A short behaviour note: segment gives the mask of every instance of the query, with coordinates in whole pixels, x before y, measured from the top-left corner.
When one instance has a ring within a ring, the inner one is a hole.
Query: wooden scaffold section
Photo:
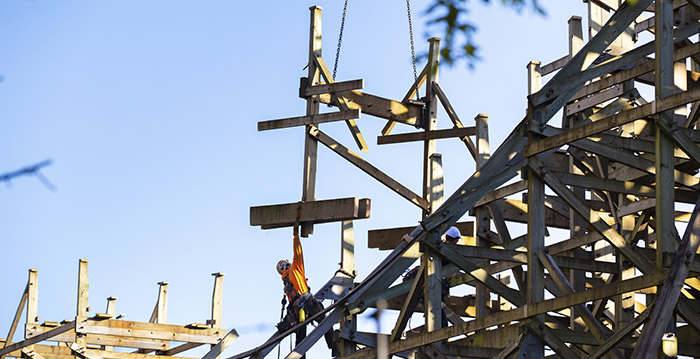
[[[204,323],[194,323],[183,326],[179,325],[167,324],[167,310],[168,282],[158,282],[159,288],[157,301],[149,321],[141,322],[121,320],[122,315],[116,315],[116,297],[107,298],[106,312],[89,316],[88,298],[89,294],[88,261],[81,259],[79,263],[78,278],[77,311],[74,319],[58,321],[41,321],[38,312],[38,271],[30,268],[28,281],[6,339],[0,339],[0,358],[9,357],[27,359],[134,359],[169,358],[194,348],[207,345],[212,348],[202,359],[216,359],[239,336],[234,328],[228,333],[221,327],[222,319],[222,289],[224,273],[214,273],[214,287],[212,301],[212,317]],[[15,343],[11,342],[19,325],[22,313],[26,306],[25,339]]]
[[[334,296],[324,296],[323,290],[316,295],[336,301],[301,326],[321,316],[327,316],[286,358],[297,358],[307,352],[326,331],[335,327],[344,345],[341,357],[359,359],[389,356],[428,358],[648,358],[679,355],[700,358],[700,264],[695,258],[700,245],[700,176],[700,131],[696,128],[700,115],[700,43],[693,42],[700,29],[700,2],[693,0],[588,0],[588,42],[583,41],[582,17],[572,16],[568,23],[569,50],[563,57],[545,65],[535,60],[528,64],[528,108],[524,118],[492,154],[488,140],[488,115],[477,114],[474,127],[464,127],[438,83],[439,39],[431,38],[428,64],[401,102],[359,92],[363,81],[334,82],[321,58],[320,7],[311,7],[309,76],[301,81],[300,96],[307,100],[307,116],[260,122],[259,131],[305,125],[304,186],[300,203],[251,208],[251,224],[274,228],[302,223],[302,236],[313,233],[313,224],[340,221],[351,228],[351,220],[369,217],[358,199],[316,201],[314,195],[317,143],[321,143],[420,208],[423,216],[419,226],[369,231],[369,246],[392,251],[360,284],[350,282]],[[388,120],[378,144],[424,141],[423,192],[420,197],[321,131],[319,123],[345,120],[361,150],[367,149],[356,121],[362,113]],[[476,172],[450,197],[443,201],[441,159],[434,146],[437,138],[460,137],[476,162]],[[357,315],[379,304],[400,311],[390,335],[360,333],[353,324]],[[296,328],[272,337],[261,346],[228,359],[262,358]],[[462,229],[463,239],[457,244],[445,243],[439,238],[454,225]],[[444,107],[454,127],[439,131],[436,117],[438,102]],[[424,131],[389,135],[395,123],[418,126]],[[469,286],[474,294],[463,297],[450,296],[450,287]],[[407,321],[416,313],[423,314],[425,325],[407,330]],[[401,282],[400,276],[420,258],[420,268],[414,277]],[[340,111],[319,115],[318,103],[332,104]],[[419,101],[411,100],[421,85],[426,93]],[[551,119],[561,112],[561,125],[553,125]],[[459,222],[468,213],[476,218],[471,222]]]

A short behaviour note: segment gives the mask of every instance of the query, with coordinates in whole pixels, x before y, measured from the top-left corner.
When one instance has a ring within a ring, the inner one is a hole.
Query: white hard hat
[[[453,238],[457,238],[457,239],[461,238],[461,234],[458,228],[452,226],[445,232],[445,236],[448,237]]]
[[[291,265],[289,261],[285,259],[281,260],[277,263],[276,268],[279,274],[282,275],[285,270]]]

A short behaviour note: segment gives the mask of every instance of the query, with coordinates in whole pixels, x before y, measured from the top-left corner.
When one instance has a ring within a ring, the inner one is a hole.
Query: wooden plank
[[[364,139],[356,122],[352,119],[348,119],[345,121],[349,130],[359,149],[363,152],[368,152],[368,147]],[[314,56],[314,60],[316,63],[321,74],[325,79],[327,83],[334,83],[334,80],[322,57],[320,56]],[[335,94],[331,94],[331,97],[337,104],[342,111],[348,110],[347,101],[342,96],[338,96]]]
[[[619,293],[630,292],[660,284],[665,280],[666,272],[664,271],[622,281],[617,281],[600,287],[596,287],[580,292],[535,303],[529,303],[509,311],[500,312],[466,322],[462,324],[452,326],[433,332],[389,344],[389,354],[419,347],[426,344],[440,341],[496,325],[509,323],[513,321],[519,321],[535,315],[570,307],[574,305],[612,296]],[[363,350],[347,357],[347,359],[369,359],[376,358],[376,352],[372,350]]]
[[[415,310],[416,305],[418,302],[419,295],[422,291],[424,286],[425,271],[421,268],[417,271],[417,275],[413,278],[411,287],[400,311],[399,316],[389,338],[390,342],[396,341],[400,339],[405,327]]]
[[[380,250],[394,250],[402,241],[402,237],[413,230],[416,227],[402,227],[398,228],[368,230],[368,248],[376,248]],[[468,221],[470,222],[464,222],[456,223],[455,225],[460,231],[463,237],[467,236],[468,237],[473,236],[474,222]]]
[[[84,353],[89,356],[97,358],[110,359],[153,359],[154,355],[113,351],[100,350],[94,349],[86,349]],[[198,359],[200,358],[186,357],[176,357],[179,359]],[[157,357],[161,355],[157,355]]]
[[[307,86],[302,97],[306,97],[316,95],[336,93],[341,92],[360,89],[363,89],[364,85],[364,79],[359,79],[357,80],[353,80],[340,82],[326,83],[314,86]]]
[[[39,319],[38,314],[38,271],[35,269],[29,269],[28,280],[27,284],[28,288],[27,308],[26,317],[26,325],[37,323]],[[8,338],[9,341],[13,338]]]
[[[346,99],[348,108],[361,110],[363,114],[415,126],[418,122],[422,111],[422,106],[408,102],[404,103],[374,95],[354,90],[336,94]],[[319,102],[326,104],[331,104],[333,103],[330,95],[319,95]]]
[[[0,356],[4,356],[6,354],[25,347],[38,343],[45,340],[48,340],[58,335],[71,330],[75,329],[75,320],[68,323],[53,329],[46,332],[13,344],[0,349]]]
[[[137,339],[127,337],[89,334],[85,336],[87,345],[97,345],[109,347],[115,347],[136,348],[140,350],[144,353],[152,351],[159,351],[168,350],[170,342],[167,340],[143,339],[145,338]],[[57,335],[51,339],[52,341],[65,342],[74,342],[76,333],[72,330],[67,332]],[[56,327],[38,326],[33,325],[28,332],[28,337],[39,335],[55,328]]]
[[[429,203],[424,199],[413,192],[366,161],[339,143],[329,136],[322,132],[317,127],[311,126],[310,135],[317,139],[327,147],[360,169],[378,181],[391,189],[412,203],[425,210],[429,208]]]
[[[209,352],[202,357],[202,359],[213,359],[217,358],[222,354],[224,350],[226,350],[231,343],[236,340],[239,336],[236,330],[233,329],[227,333],[217,344],[213,346]]]
[[[646,324],[633,354],[633,358],[646,357],[647,353],[652,353],[659,347],[662,335],[668,328],[668,323],[673,317],[674,308],[677,302],[690,268],[700,244],[700,199],[696,204],[690,222],[687,227],[678,249],[675,253],[667,278],[657,296],[655,304],[651,311],[649,322]]]
[[[679,93],[620,113],[589,124],[584,125],[538,141],[528,145],[526,149],[526,156],[532,156],[550,149],[558,148],[564,145],[599,133],[635,120],[650,116],[658,112],[669,110],[686,104],[700,100],[700,88],[688,91]]]
[[[559,290],[564,294],[570,294],[575,293],[575,290],[559,267],[558,267],[553,258],[542,250],[537,252],[537,256],[540,261],[546,268]],[[588,329],[601,344],[605,342],[609,335],[604,327],[585,305],[581,304],[576,304],[574,308],[581,319],[585,322]],[[615,355],[619,358],[623,359],[624,357],[621,352],[615,350]]]
[[[566,55],[562,57],[547,64],[541,66],[540,68],[540,72],[542,76],[545,76],[555,71],[560,69],[566,65],[569,61],[570,59],[570,55]]]
[[[614,85],[643,75],[652,72],[654,69],[654,61],[652,60],[643,59],[636,62],[636,64],[633,68],[617,72],[611,75],[592,82],[579,90],[572,98],[579,98],[597,92]],[[674,52],[674,61],[678,61],[694,55],[700,52],[700,43],[696,43],[679,49]]]
[[[264,121],[258,122],[258,131],[263,131],[277,129],[323,123],[341,121],[360,118],[360,110],[352,109],[351,110],[304,116],[289,118]]]
[[[88,261],[84,259],[79,259],[79,270],[78,283],[76,320],[77,326],[82,326],[87,319],[89,308],[88,300],[89,292],[88,265]],[[76,334],[74,338],[75,344],[84,347],[86,346],[86,340],[85,336],[79,335],[76,326]]]
[[[646,274],[654,272],[653,266],[640,254],[634,250],[618,232],[609,226],[593,211],[574,195],[574,193],[570,190],[547,170],[538,160],[531,158],[527,165],[534,169],[533,173],[544,180],[548,186],[559,196],[595,230],[620,251],[633,264],[639,268],[641,272]]]
[[[7,342],[13,340],[16,330],[29,295],[30,283],[28,282],[25,288],[21,297],[19,305],[14,317],[7,336],[6,335],[6,340],[3,344],[1,349],[7,346]],[[0,356],[0,359],[3,359],[3,356]]]
[[[589,354],[588,358],[592,359],[596,359],[601,357],[620,343],[621,340],[630,335],[641,325],[648,319],[649,313],[649,309],[647,309],[630,322],[623,328],[617,329],[613,335],[608,338],[605,342],[592,352]]]
[[[623,95],[624,91],[623,86],[617,85],[608,89],[584,98],[580,98],[575,102],[570,104],[565,107],[565,112],[567,116],[570,116],[610,100]]]
[[[307,77],[310,85],[313,86],[320,84],[320,73],[315,58],[322,55],[322,33],[321,16],[322,8],[318,6],[309,7],[310,15],[309,43],[308,68],[308,72]],[[306,125],[306,130],[304,136],[304,169],[302,183],[302,201],[315,201],[315,196],[317,165],[317,150],[318,144],[316,139],[308,134],[311,125]],[[319,102],[320,96],[312,96],[306,99],[306,116],[314,116],[319,114]],[[313,232],[313,223],[301,223],[301,236],[306,237]]]
[[[213,290],[212,299],[211,324],[212,328],[221,328],[222,326],[223,295],[223,278],[226,274],[221,272],[211,273],[214,278],[214,286]],[[234,330],[228,334],[235,333],[235,330]],[[237,332],[235,335],[237,336]]]
[[[225,331],[220,328],[212,328],[192,329],[176,325],[147,323],[118,320],[105,320],[99,321],[91,320],[87,320],[84,325],[79,325],[76,329],[76,333],[83,334],[109,335],[130,338],[155,339],[188,342],[194,342],[208,344],[216,344],[225,335]]]
[[[470,258],[481,258],[493,261],[503,261],[526,264],[527,262],[527,252],[512,250],[459,245],[455,247],[455,250],[465,257]],[[615,263],[595,261],[589,259],[560,256],[553,256],[554,261],[559,267],[570,269],[576,269],[594,272],[616,273],[619,271]]]
[[[517,291],[507,286],[494,278],[483,269],[469,260],[461,256],[455,249],[455,245],[440,242],[439,244],[429,240],[423,242],[442,256],[468,273],[478,281],[484,284],[496,293],[515,305],[520,306],[526,303],[526,299]]]
[[[400,103],[407,103],[411,102],[416,95],[419,89],[424,83],[427,78],[427,74],[428,68],[427,64],[423,68],[421,72],[416,79]],[[396,122],[390,119],[380,132],[384,136],[388,135],[396,124]]]
[[[397,134],[377,137],[377,145],[411,142],[459,137],[470,136],[475,135],[475,127],[465,127],[463,128],[458,128],[438,130],[427,132],[420,132]]]
[[[465,128],[459,118],[456,112],[452,106],[446,95],[437,82],[433,83],[433,91],[437,96],[444,108],[453,124],[455,129]],[[475,145],[468,136],[463,136],[459,138],[465,145],[473,157],[476,158],[477,154],[476,147]]]
[[[481,206],[503,198],[526,190],[527,188],[527,182],[523,180],[504,186],[493,191],[488,194],[479,200],[475,205],[475,207]]]
[[[370,213],[370,199],[360,199],[354,197],[348,198],[281,204],[275,205],[250,207],[250,224],[253,226],[292,226],[296,223],[303,222],[323,223],[357,219],[369,218]]]

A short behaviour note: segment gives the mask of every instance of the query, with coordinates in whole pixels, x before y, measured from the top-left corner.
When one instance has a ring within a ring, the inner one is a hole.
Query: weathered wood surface
[[[260,226],[273,228],[277,227],[292,226],[296,223],[306,222],[319,223],[335,222],[349,220],[369,218],[370,210],[370,199],[359,199],[354,197],[349,198],[290,203],[285,204],[250,207],[250,224],[254,226]]]

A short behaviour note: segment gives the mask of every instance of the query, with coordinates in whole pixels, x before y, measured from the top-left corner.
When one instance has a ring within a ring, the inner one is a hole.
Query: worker
[[[302,247],[298,234],[295,231],[293,239],[293,251],[294,255],[292,263],[285,259],[281,260],[277,263],[276,269],[281,276],[284,285],[284,291],[289,303],[287,307],[287,313],[282,320],[277,326],[279,333],[283,332],[323,310],[323,305],[310,292],[305,274],[305,270]],[[333,358],[339,356],[339,348],[337,344],[333,342],[333,333],[331,328],[324,335],[328,348],[331,349]],[[303,326],[296,330],[296,346],[306,337],[306,326]],[[314,320],[320,324],[325,315]]]
[[[458,228],[454,226],[452,226],[445,232],[444,236],[444,240],[446,243],[453,244],[457,244],[458,242],[461,238],[461,234]]]

